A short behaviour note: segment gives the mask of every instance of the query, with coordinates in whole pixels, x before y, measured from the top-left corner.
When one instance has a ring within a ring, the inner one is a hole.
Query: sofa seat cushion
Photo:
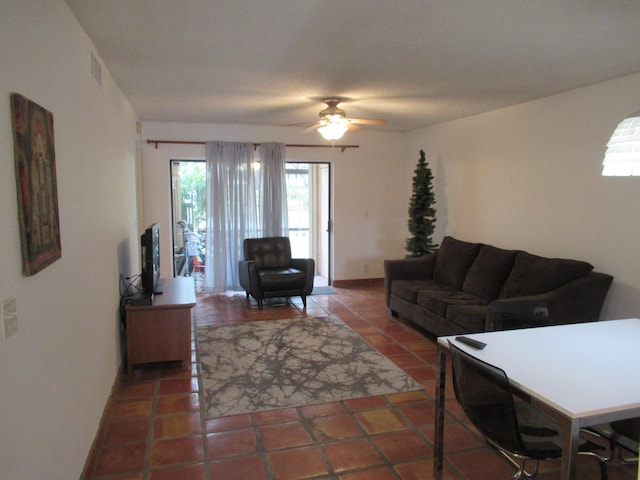
[[[513,267],[518,250],[506,250],[487,245],[481,245],[478,255],[468,271],[462,287],[463,291],[488,300],[496,300],[507,278]]]
[[[268,291],[299,289],[303,289],[306,284],[306,273],[300,270],[293,268],[262,268],[257,270],[257,275],[260,280],[260,284],[263,290]]]
[[[484,332],[485,328],[486,317],[489,309],[489,305],[450,305],[447,310],[447,320],[461,327],[461,330],[469,333]]]
[[[442,290],[438,291],[430,290],[423,290],[418,293],[417,304],[422,306],[431,311],[443,317],[446,317],[446,313],[449,306],[454,305],[485,305],[489,302],[483,299],[462,291],[453,289],[449,290]]]
[[[416,303],[418,294],[421,290],[440,291],[451,290],[451,288],[441,284],[434,280],[429,279],[425,280],[394,280],[391,285],[391,294],[399,297],[411,303]]]
[[[446,285],[457,289],[461,289],[468,271],[478,254],[480,248],[480,244],[461,241],[449,236],[446,236],[439,247],[433,274],[434,279]]]
[[[593,266],[586,262],[559,258],[544,258],[524,252],[519,252],[516,256],[515,263],[501,290],[499,298],[509,298],[519,296],[535,295],[551,291],[569,282],[584,276],[593,270]]]

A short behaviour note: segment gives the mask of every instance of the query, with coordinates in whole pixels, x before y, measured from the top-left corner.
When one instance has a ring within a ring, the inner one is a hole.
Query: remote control
[[[467,337],[463,336],[456,336],[455,340],[477,349],[481,350],[485,348],[486,347],[486,343]]]

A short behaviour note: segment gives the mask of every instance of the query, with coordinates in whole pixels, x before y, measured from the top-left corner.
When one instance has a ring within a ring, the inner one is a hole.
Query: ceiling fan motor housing
[[[323,101],[327,104],[328,108],[324,109],[325,110],[320,111],[319,115],[322,119],[327,116],[346,117],[346,111],[337,107],[337,106],[342,100],[338,98],[328,98]]]

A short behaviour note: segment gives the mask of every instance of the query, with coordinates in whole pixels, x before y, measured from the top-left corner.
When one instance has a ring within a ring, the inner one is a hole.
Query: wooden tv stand
[[[196,303],[195,291],[193,277],[175,277],[160,280],[159,283],[165,284],[163,294],[155,294],[151,305],[141,306],[126,305],[127,371],[130,375],[134,364],[170,361],[181,361],[184,369],[190,365],[191,353],[191,311]]]

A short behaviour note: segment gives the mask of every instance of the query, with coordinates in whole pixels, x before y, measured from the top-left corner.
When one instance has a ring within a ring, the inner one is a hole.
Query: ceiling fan
[[[306,131],[317,130],[325,139],[334,141],[340,139],[347,130],[356,130],[360,129],[360,125],[385,125],[387,120],[375,119],[353,118],[346,118],[346,111],[337,106],[341,102],[341,98],[327,98],[323,100],[328,107],[319,112],[320,120],[315,122],[307,122],[289,125],[287,126],[302,125],[310,125]]]

